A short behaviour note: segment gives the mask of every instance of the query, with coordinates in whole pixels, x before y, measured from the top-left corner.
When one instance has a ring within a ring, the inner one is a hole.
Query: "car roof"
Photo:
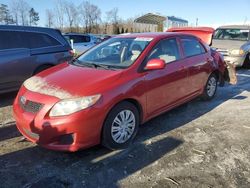
[[[179,33],[173,32],[148,32],[146,33],[132,33],[117,35],[113,38],[134,38],[138,37],[157,38],[161,38],[175,36],[191,36],[195,37],[194,35],[182,33],[180,32],[181,33],[177,32]]]
[[[248,25],[224,25],[226,26],[221,26],[216,29],[243,29],[250,30],[250,26]]]
[[[5,30],[10,30],[25,31],[30,31],[45,32],[56,31],[60,31],[57,29],[43,27],[29,26],[10,25],[0,25],[0,29]]]

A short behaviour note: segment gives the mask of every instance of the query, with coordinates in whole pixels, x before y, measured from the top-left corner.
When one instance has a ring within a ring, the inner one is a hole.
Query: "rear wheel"
[[[139,125],[139,113],[137,109],[132,103],[128,102],[122,102],[114,107],[108,115],[105,121],[102,134],[102,144],[106,147],[113,150],[114,149],[120,149],[128,147],[131,143],[135,137],[137,133]]]
[[[204,89],[202,96],[202,99],[205,100],[210,100],[215,96],[217,89],[218,78],[217,77],[213,72],[209,77]]]

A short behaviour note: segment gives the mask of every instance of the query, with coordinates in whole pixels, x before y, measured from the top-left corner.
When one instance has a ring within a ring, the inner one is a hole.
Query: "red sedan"
[[[127,147],[133,140],[137,133],[139,125],[156,116],[199,96],[207,100],[212,99],[216,92],[218,80],[222,81],[222,76],[225,70],[225,65],[221,56],[214,52],[198,38],[192,35],[177,33],[146,33],[142,34],[133,34],[117,36],[106,41],[96,46],[73,61],[65,63],[47,70],[25,81],[15,100],[13,109],[17,127],[22,134],[29,140],[49,149],[65,151],[74,151],[96,145],[100,143],[109,148],[114,149]]]

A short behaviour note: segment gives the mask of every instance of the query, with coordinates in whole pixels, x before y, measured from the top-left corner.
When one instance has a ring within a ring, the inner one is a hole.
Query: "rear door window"
[[[197,39],[189,37],[185,38],[181,38],[181,41],[185,56],[188,57],[202,54],[206,52],[206,51],[199,41]]]
[[[26,40],[24,41],[28,41],[30,48],[39,48],[48,47],[57,46],[61,44],[57,41],[57,40],[46,34],[41,33],[25,32],[21,32],[22,37]]]

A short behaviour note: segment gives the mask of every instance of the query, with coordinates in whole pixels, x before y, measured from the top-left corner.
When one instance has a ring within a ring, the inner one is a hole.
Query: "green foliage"
[[[124,33],[124,28],[122,26],[121,33]]]
[[[10,24],[14,24],[14,21],[12,15],[11,15],[7,5],[3,4],[1,4],[0,7],[0,23],[6,24],[6,25]]]
[[[30,25],[37,25],[37,22],[41,19],[39,17],[39,13],[34,10],[34,8],[31,8],[29,11],[29,19]]]

